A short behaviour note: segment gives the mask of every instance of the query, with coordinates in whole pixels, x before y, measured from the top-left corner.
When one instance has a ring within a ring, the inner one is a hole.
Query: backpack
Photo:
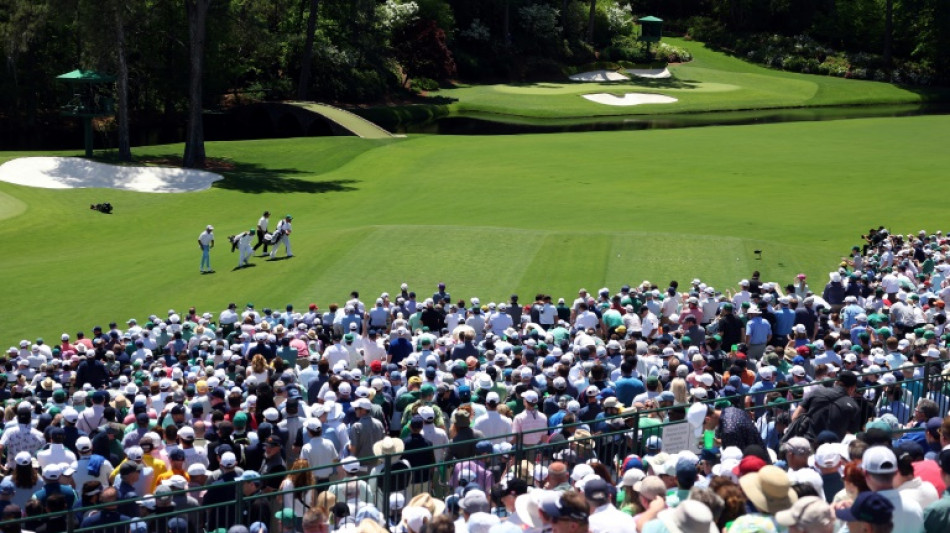
[[[783,443],[794,437],[800,436],[814,442],[820,432],[827,429],[833,431],[840,436],[847,432],[855,420],[860,423],[858,407],[853,398],[840,389],[836,388],[834,397],[824,395],[820,398],[826,401],[820,405],[813,405],[811,409],[792,421],[782,438]]]

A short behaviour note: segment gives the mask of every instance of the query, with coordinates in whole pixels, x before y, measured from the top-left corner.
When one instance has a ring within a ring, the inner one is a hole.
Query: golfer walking
[[[266,255],[268,252],[268,244],[265,235],[267,232],[269,224],[269,218],[270,214],[269,211],[265,211],[257,224],[256,231],[258,240],[253,249],[255,251],[261,246],[263,245],[263,251],[262,255]]]
[[[275,258],[280,245],[283,244],[285,249],[286,257],[293,257],[290,241],[291,227],[292,216],[288,214],[279,222],[274,234],[279,235],[279,240],[273,244],[273,249],[270,253],[270,258]]]
[[[248,265],[248,261],[253,254],[253,249],[250,244],[251,240],[255,233],[255,229],[253,228],[243,233],[239,236],[238,246],[240,255],[238,269]]]
[[[208,273],[215,272],[211,269],[210,258],[210,250],[214,245],[214,241],[213,226],[208,225],[205,231],[200,234],[198,238],[198,243],[202,251],[202,255],[200,269],[201,273]]]

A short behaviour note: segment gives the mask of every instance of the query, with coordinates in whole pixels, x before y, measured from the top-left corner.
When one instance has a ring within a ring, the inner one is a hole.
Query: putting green
[[[548,83],[525,85],[508,85],[502,84],[481,87],[486,91],[493,91],[500,94],[545,96],[568,95],[580,95],[595,92],[607,92],[611,93],[636,91],[647,92],[710,93],[736,91],[740,89],[739,85],[723,83],[705,82],[700,82],[683,86],[676,86],[664,87],[661,91],[654,88],[644,87],[635,83],[623,82],[585,82],[568,84]]]
[[[799,272],[807,272],[817,289],[831,268],[867,228],[883,224],[896,231],[947,228],[948,216],[940,210],[950,117],[932,116],[690,129],[505,136],[415,136],[405,139],[312,138],[208,143],[209,156],[227,160],[234,167],[208,191],[168,196],[99,189],[51,190],[0,183],[0,276],[7,281],[0,318],[8,344],[39,334],[47,338],[104,323],[189,307],[217,312],[231,301],[274,307],[345,301],[349,291],[358,288],[366,301],[405,282],[424,296],[443,280],[454,297],[497,301],[517,292],[527,300],[538,290],[569,298],[582,286],[591,290],[649,279],[659,284],[699,277],[723,290],[759,269],[765,279],[787,283]],[[294,214],[293,259],[270,262],[254,257],[254,267],[232,272],[238,256],[230,252],[224,237],[251,228],[263,210]],[[211,254],[215,275],[199,276],[197,236],[208,222],[215,225],[218,244]],[[178,145],[135,148],[136,155],[157,157],[181,152]],[[89,211],[88,204],[106,200],[116,206],[113,216]],[[0,153],[0,161],[28,154]]]
[[[702,43],[664,37],[667,42],[689,49],[694,56],[692,62],[669,66],[672,77],[664,79],[646,79],[633,76],[627,81],[578,83],[556,80],[538,83],[463,86],[441,90],[437,95],[457,99],[448,109],[456,113],[492,114],[536,118],[571,118],[647,114],[741,110],[817,106],[921,103],[936,95],[947,96],[944,89],[923,90],[900,87],[885,83],[792,73],[764,68],[705,48]],[[577,97],[584,93],[618,93],[640,92],[675,95],[679,102],[661,106],[604,106]]]

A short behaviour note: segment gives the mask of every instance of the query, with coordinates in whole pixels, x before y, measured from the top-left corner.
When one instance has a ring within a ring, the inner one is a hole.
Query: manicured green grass
[[[646,80],[633,77],[630,81],[585,83],[556,80],[543,83],[464,86],[439,91],[436,95],[457,99],[449,108],[456,113],[486,113],[543,118],[553,118],[673,113],[814,106],[918,103],[925,101],[940,91],[916,91],[884,83],[793,73],[764,68],[706,48],[700,43],[665,37],[667,42],[687,48],[695,55],[692,62],[670,67],[673,77],[669,79]],[[595,103],[582,98],[584,94],[604,92],[618,95],[630,92],[658,93],[678,98],[676,103],[617,107]]]
[[[0,184],[0,279],[5,280],[0,317],[4,343],[37,334],[56,339],[60,333],[194,305],[216,313],[230,301],[276,307],[345,300],[349,291],[358,288],[367,301],[406,282],[423,296],[431,293],[438,281],[445,281],[454,298],[480,296],[484,302],[518,292],[525,301],[538,290],[569,298],[581,285],[591,290],[650,279],[661,285],[698,276],[724,290],[758,268],[766,279],[787,282],[803,270],[820,289],[826,274],[868,227],[884,224],[899,232],[948,227],[943,209],[950,116],[667,130],[512,136],[424,136],[376,141],[348,138],[314,138],[208,143],[209,156],[233,161],[236,169],[211,190],[187,194],[149,194],[104,190],[50,190]],[[263,210],[294,214],[293,260],[270,262],[255,258],[255,267],[239,271],[224,237],[252,227]],[[197,236],[207,223],[215,224],[218,243],[211,256],[216,275],[199,276]],[[134,149],[139,156],[179,154],[180,145]],[[111,201],[116,213],[108,216],[88,210],[89,203]],[[23,154],[0,153],[1,161]]]

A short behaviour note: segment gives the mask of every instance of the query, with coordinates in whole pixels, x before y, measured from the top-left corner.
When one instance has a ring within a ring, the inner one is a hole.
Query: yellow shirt
[[[153,493],[158,484],[161,479],[165,479],[175,474],[170,474],[166,475],[170,469],[165,462],[157,459],[149,454],[145,454],[143,457],[143,462],[152,469],[154,474],[152,485],[149,489],[149,493]],[[125,459],[114,469],[110,476],[110,480],[115,479],[118,475],[122,464],[129,459]]]

